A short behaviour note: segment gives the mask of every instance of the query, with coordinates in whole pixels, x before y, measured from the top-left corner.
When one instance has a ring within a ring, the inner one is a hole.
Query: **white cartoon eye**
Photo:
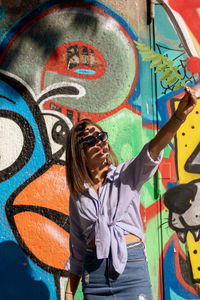
[[[23,147],[23,140],[24,142],[23,134],[18,124],[16,123],[12,120],[4,118],[0,118],[0,136],[1,140],[0,147],[0,171],[6,169],[14,164],[16,160],[20,155],[21,151]]]
[[[42,111],[45,121],[49,139],[51,149],[53,156],[54,159],[59,160],[57,159],[64,161],[65,159],[66,136],[72,125],[71,121],[65,116],[62,114],[56,111],[51,111],[47,110],[49,111]]]
[[[32,154],[34,148],[35,142],[35,137],[32,129],[28,122],[20,115],[14,112],[1,110],[0,113],[0,182],[7,180],[15,174],[24,167],[29,160]]]

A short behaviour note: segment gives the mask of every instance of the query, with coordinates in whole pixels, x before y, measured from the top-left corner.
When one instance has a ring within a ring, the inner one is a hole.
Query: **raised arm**
[[[188,87],[186,87],[185,90],[185,94],[183,98],[181,100],[179,104],[177,109],[174,114],[169,120],[160,130],[157,134],[152,140],[149,147],[150,155],[155,161],[161,150],[164,149],[174,136],[181,125],[186,119],[189,113],[193,110],[197,103],[197,102],[194,91],[192,90]]]

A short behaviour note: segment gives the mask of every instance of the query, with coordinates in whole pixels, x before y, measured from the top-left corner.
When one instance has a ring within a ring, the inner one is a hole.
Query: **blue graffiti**
[[[193,300],[198,299],[200,298],[196,295],[187,290],[180,282],[177,278],[176,273],[176,267],[174,255],[174,241],[172,241],[169,245],[166,253],[164,258],[163,267],[163,271],[164,285],[163,283],[164,289],[165,299],[190,300],[188,299]],[[176,295],[176,297],[172,297],[172,295]]]
[[[44,299],[49,300],[49,292],[47,286],[51,285],[54,286],[54,279],[53,275],[46,272],[32,262],[22,251],[16,243],[16,240],[8,222],[5,212],[5,206],[8,198],[21,184],[27,180],[46,162],[50,155],[49,149],[45,149],[44,143],[48,141],[45,130],[45,124],[38,107],[31,93],[23,83],[15,77],[5,72],[0,72],[0,114],[1,122],[6,118],[16,123],[23,133],[25,149],[22,146],[21,158],[15,167],[15,163],[9,168],[0,171],[1,179],[0,186],[1,192],[0,199],[1,203],[0,210],[0,222],[1,226],[0,249],[1,256],[0,271],[0,283],[5,282],[6,278],[11,278],[6,282],[10,284],[10,288],[1,288],[1,295],[2,299]],[[56,292],[51,290],[52,299],[56,299]],[[30,291],[34,290],[32,296],[29,295],[28,290]],[[16,145],[11,145],[8,146],[15,148]],[[23,268],[23,262],[26,267]],[[18,281],[18,287],[15,286]],[[21,169],[16,168],[21,166]],[[12,294],[16,291],[15,295]]]

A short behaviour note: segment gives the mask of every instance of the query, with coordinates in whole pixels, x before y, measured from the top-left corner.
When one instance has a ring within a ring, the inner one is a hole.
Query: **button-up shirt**
[[[98,259],[108,258],[110,250],[112,255],[112,262],[115,269],[120,275],[123,271],[127,261],[127,249],[124,234],[132,233],[142,239],[143,235],[142,223],[140,213],[140,193],[143,184],[154,175],[162,158],[163,150],[155,161],[152,159],[149,153],[149,143],[147,143],[137,157],[132,158],[116,167],[110,164],[105,181],[99,188],[98,196],[93,188],[86,184],[86,189],[84,193],[80,195],[70,195],[70,257],[65,268],[74,274],[81,275],[83,257],[87,246],[93,238],[95,239],[96,251]]]

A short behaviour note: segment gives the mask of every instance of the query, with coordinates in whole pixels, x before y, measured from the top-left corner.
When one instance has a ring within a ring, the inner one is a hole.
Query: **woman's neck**
[[[92,180],[94,184],[94,186],[99,186],[105,181],[107,174],[109,166],[109,165],[107,162],[106,164],[101,166],[102,167],[98,166],[97,168],[91,169],[90,170],[90,175]]]

